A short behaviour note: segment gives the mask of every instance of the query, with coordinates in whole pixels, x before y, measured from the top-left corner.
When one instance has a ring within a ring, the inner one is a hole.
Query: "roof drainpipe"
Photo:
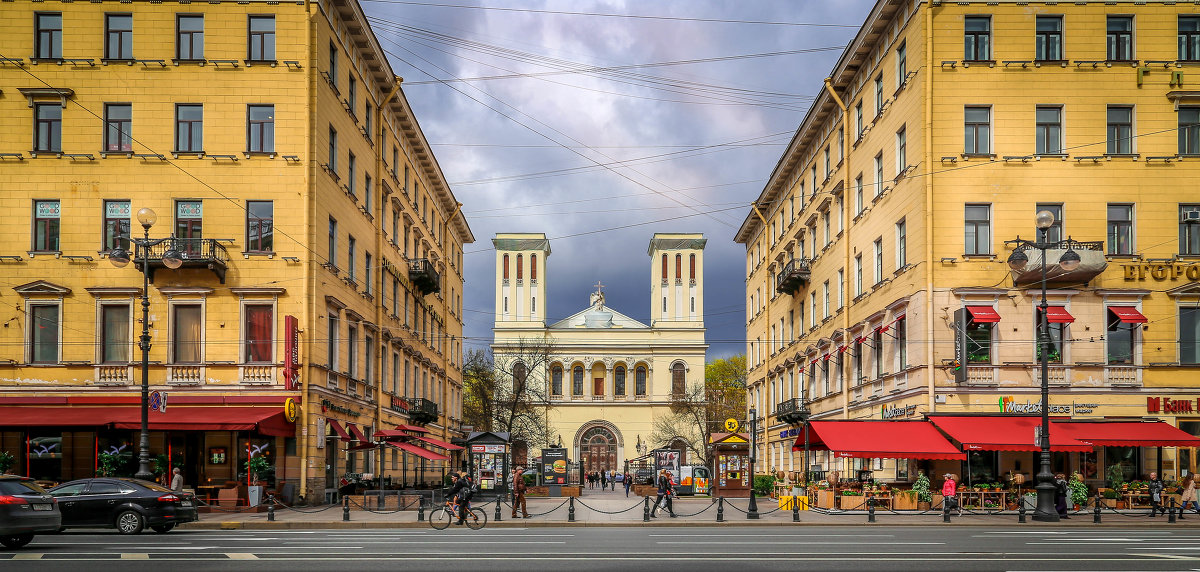
[[[843,175],[841,223],[844,255],[842,279],[838,286],[844,302],[847,290],[846,285],[851,259],[851,247],[849,223],[852,219],[849,215],[850,203],[847,197],[850,186],[849,151],[850,153],[849,117],[846,105],[833,88],[832,83],[832,77],[827,77],[824,81],[824,86],[842,113],[842,137],[843,143],[841,167]],[[842,370],[843,383],[842,400],[842,418],[849,418],[848,408],[851,383],[850,369],[843,365]],[[848,305],[843,307],[843,345],[848,346],[849,342],[850,313]],[[838,356],[838,360],[844,360],[842,356]]]

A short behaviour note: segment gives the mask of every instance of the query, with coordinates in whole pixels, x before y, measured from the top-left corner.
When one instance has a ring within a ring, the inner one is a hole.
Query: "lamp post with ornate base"
[[[149,440],[149,383],[148,379],[150,339],[148,324],[149,318],[149,301],[148,292],[150,272],[149,268],[150,248],[164,242],[173,241],[174,237],[150,239],[149,231],[158,218],[152,209],[144,207],[137,212],[137,218],[144,230],[144,237],[140,239],[129,236],[128,241],[136,247],[143,277],[143,286],[141,298],[142,314],[142,330],[138,345],[141,351],[141,394],[140,407],[141,418],[139,448],[139,468],[134,478],[152,481],[153,475],[150,465]],[[119,245],[109,253],[109,261],[117,268],[124,268],[130,261],[130,253]],[[164,267],[177,270],[182,264],[182,259],[171,243],[161,258]]]
[[[757,415],[756,408],[752,407],[749,409],[750,435],[749,479],[750,490],[749,491],[749,500],[747,514],[747,519],[759,519],[759,514],[757,506],[754,485],[756,465]]]
[[[1020,241],[1017,247],[1009,257],[1007,263],[1013,270],[1023,271],[1029,261],[1024,249],[1035,248],[1041,252],[1041,294],[1037,344],[1039,356],[1041,391],[1041,428],[1039,434],[1039,470],[1036,476],[1037,505],[1032,519],[1043,522],[1058,522],[1060,518],[1055,507],[1055,486],[1051,467],[1049,408],[1048,359],[1050,340],[1048,320],[1046,250],[1060,243],[1046,243],[1048,230],[1054,223],[1054,214],[1043,209],[1036,214],[1035,223],[1038,229],[1038,242]],[[1081,259],[1075,251],[1069,248],[1060,257],[1058,264],[1064,271],[1071,272],[1079,267]]]

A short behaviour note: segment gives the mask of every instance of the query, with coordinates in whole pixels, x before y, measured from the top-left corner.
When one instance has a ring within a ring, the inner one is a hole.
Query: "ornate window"
[[[551,368],[551,395],[556,396],[562,396],[563,372],[563,367],[556,365]]]
[[[584,374],[582,366],[576,366],[573,368],[572,393],[573,396],[583,396],[583,378]]]
[[[645,366],[638,366],[635,371],[635,395],[640,396],[647,396],[647,370]]]
[[[685,392],[685,366],[681,363],[675,363],[672,367],[671,371],[672,379],[672,396],[682,396]]]

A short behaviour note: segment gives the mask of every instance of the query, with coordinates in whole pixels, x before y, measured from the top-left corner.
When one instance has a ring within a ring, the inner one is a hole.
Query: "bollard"
[[[1170,504],[1168,508],[1168,523],[1172,524],[1176,523],[1176,511],[1175,500],[1172,496]]]
[[[950,514],[949,503],[943,498],[943,523],[951,523]]]
[[[646,495],[644,505],[644,509],[643,522],[650,522],[650,497]]]
[[[792,503],[792,516],[793,522],[800,522],[799,515],[798,501],[796,496],[793,496]]]
[[[425,522],[424,513],[424,499],[423,495],[418,497],[418,503],[417,512],[418,522]]]
[[[497,496],[496,500],[496,504],[494,520],[497,522],[501,522],[501,497]]]
[[[868,523],[876,523],[875,512],[875,505],[872,503],[868,503]]]
[[[716,520],[718,522],[723,522],[724,520],[723,497],[718,497],[717,515]]]
[[[267,510],[268,521],[271,522],[275,521],[275,506],[273,501],[273,497],[268,500],[272,501],[268,503]]]
[[[569,497],[568,522],[575,522],[575,497]]]
[[[350,519],[349,497],[343,497],[343,521],[349,521]]]
[[[1024,499],[1022,499],[1018,511],[1018,523],[1022,524],[1026,523],[1026,510],[1025,506]]]
[[[1102,498],[1099,492],[1097,493],[1095,501],[1093,518],[1093,522],[1098,524],[1101,523],[1102,516],[1101,515],[1101,508]]]

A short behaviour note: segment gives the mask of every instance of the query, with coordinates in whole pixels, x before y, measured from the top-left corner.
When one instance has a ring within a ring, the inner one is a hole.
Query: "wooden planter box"
[[[650,496],[657,496],[657,486],[653,485],[635,484],[631,490],[631,494],[641,497]]]
[[[818,508],[829,509],[835,508],[835,493],[831,490],[818,490],[816,494],[816,505]]]
[[[861,510],[865,508],[865,502],[867,497],[863,496],[839,496],[839,508],[842,510]]]
[[[549,486],[529,486],[526,490],[526,497],[549,497]],[[578,486],[561,485],[561,497],[580,497],[582,493],[582,487]]]
[[[893,495],[892,506],[894,510],[917,510],[917,495],[898,491]]]

